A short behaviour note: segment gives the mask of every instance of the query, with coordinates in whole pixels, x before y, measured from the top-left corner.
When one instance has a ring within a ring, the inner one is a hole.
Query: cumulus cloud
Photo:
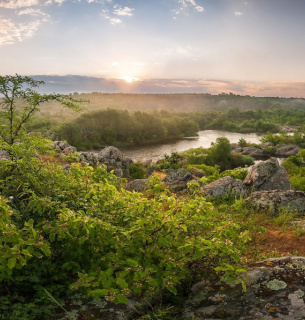
[[[0,3],[0,7],[10,9],[15,9],[25,7],[29,7],[34,6],[39,4],[39,0],[1,0]]]
[[[124,7],[121,6],[116,4],[117,5],[112,6],[108,9],[106,8],[102,9],[102,16],[110,22],[110,24],[114,25],[122,23],[123,21],[122,19],[126,17],[130,17],[133,16],[133,11],[135,10],[134,8]],[[111,0],[106,0],[109,2],[111,2]],[[102,3],[105,4],[105,2]]]
[[[179,8],[175,9],[172,10],[172,11],[175,15],[174,19],[179,15],[183,13],[186,14],[187,14],[187,10],[192,9],[198,12],[202,13],[204,10],[205,9],[201,6],[197,4],[195,0],[176,0],[176,1],[180,6]]]
[[[0,19],[0,45],[11,44],[12,44],[18,41],[22,41],[27,38],[29,38],[33,36],[37,30],[41,22],[40,20],[33,21],[28,23],[16,23],[14,22],[10,19]]]
[[[234,12],[235,16],[241,16],[243,13],[239,11],[236,11]]]
[[[125,7],[124,8],[119,5],[115,5],[114,8],[113,13],[114,15],[125,16],[132,16],[133,14],[134,9],[133,8]]]

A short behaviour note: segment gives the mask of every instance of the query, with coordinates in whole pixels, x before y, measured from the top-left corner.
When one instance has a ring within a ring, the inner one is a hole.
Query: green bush
[[[130,173],[130,178],[133,179],[144,179],[146,176],[146,170],[142,163],[140,162],[134,162],[136,163],[132,163],[129,167]]]

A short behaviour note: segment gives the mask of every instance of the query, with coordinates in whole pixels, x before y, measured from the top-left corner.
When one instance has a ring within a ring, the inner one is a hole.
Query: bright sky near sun
[[[123,79],[127,85],[135,82],[146,81],[147,92],[150,79],[160,79],[160,86],[172,86],[165,79],[174,79],[181,90],[198,92],[198,86],[212,93],[214,88],[240,93],[249,93],[254,95],[261,90],[267,93],[275,92],[283,96],[305,96],[305,18],[305,0],[117,0],[0,0],[0,74],[53,75],[77,75],[107,79]]]

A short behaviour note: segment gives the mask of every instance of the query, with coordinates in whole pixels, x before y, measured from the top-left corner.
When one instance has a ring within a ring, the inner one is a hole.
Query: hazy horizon
[[[303,39],[305,4],[303,0],[129,0],[0,0],[0,37],[1,75],[17,74],[45,77],[47,86],[57,88],[63,93],[68,87],[73,91],[86,91],[79,86],[101,92],[152,93],[211,93],[232,92],[236,94],[258,96],[305,97],[305,43]]]

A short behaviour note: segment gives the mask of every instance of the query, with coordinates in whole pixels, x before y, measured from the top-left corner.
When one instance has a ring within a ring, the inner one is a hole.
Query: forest
[[[192,172],[199,170],[206,174],[200,181],[192,181],[186,193],[176,194],[170,191],[156,173],[149,177],[146,192],[128,192],[125,187],[127,180],[118,178],[102,164],[91,166],[77,161],[78,154],[61,156],[54,151],[51,140],[40,134],[33,134],[34,129],[40,130],[38,116],[41,105],[49,103],[59,103],[64,107],[78,111],[87,101],[71,95],[38,94],[36,90],[42,83],[33,79],[16,75],[0,77],[1,109],[0,148],[0,252],[0,319],[6,320],[67,319],[73,320],[102,319],[106,306],[126,305],[130,299],[138,299],[143,302],[133,319],[150,320],[181,320],[182,301],[187,298],[191,285],[202,279],[233,282],[237,281],[244,289],[246,284],[241,275],[245,272],[245,265],[267,256],[274,256],[274,252],[257,250],[256,242],[266,230],[264,223],[270,223],[269,227],[282,225],[289,220],[285,209],[278,218],[268,216],[267,212],[255,212],[244,200],[229,196],[219,198],[214,201],[206,200],[200,184],[211,182],[224,175],[242,179],[248,171],[244,168],[254,162],[250,156],[231,155],[231,143],[225,138],[220,138],[208,149],[189,150],[181,154],[168,155],[157,166],[157,170],[187,168]],[[107,109],[81,114],[73,120],[61,125],[58,130],[71,143],[84,148],[117,142],[144,142],[193,134],[214,122],[205,120],[204,114],[180,114],[161,111],[152,113],[124,111]],[[305,114],[301,108],[294,110],[271,109],[240,112],[233,109],[216,114],[216,118],[236,120],[236,124],[254,120],[259,122],[269,113],[268,122],[274,125],[280,123],[302,127],[301,119]],[[284,164],[296,187],[302,189],[304,178],[304,148],[296,156],[287,158]],[[146,169],[143,164],[134,164],[134,171],[143,176]],[[51,119],[42,124],[46,128],[53,125]],[[265,141],[278,137],[269,133]],[[83,145],[84,135],[89,137]],[[62,167],[68,164],[67,170]]]

